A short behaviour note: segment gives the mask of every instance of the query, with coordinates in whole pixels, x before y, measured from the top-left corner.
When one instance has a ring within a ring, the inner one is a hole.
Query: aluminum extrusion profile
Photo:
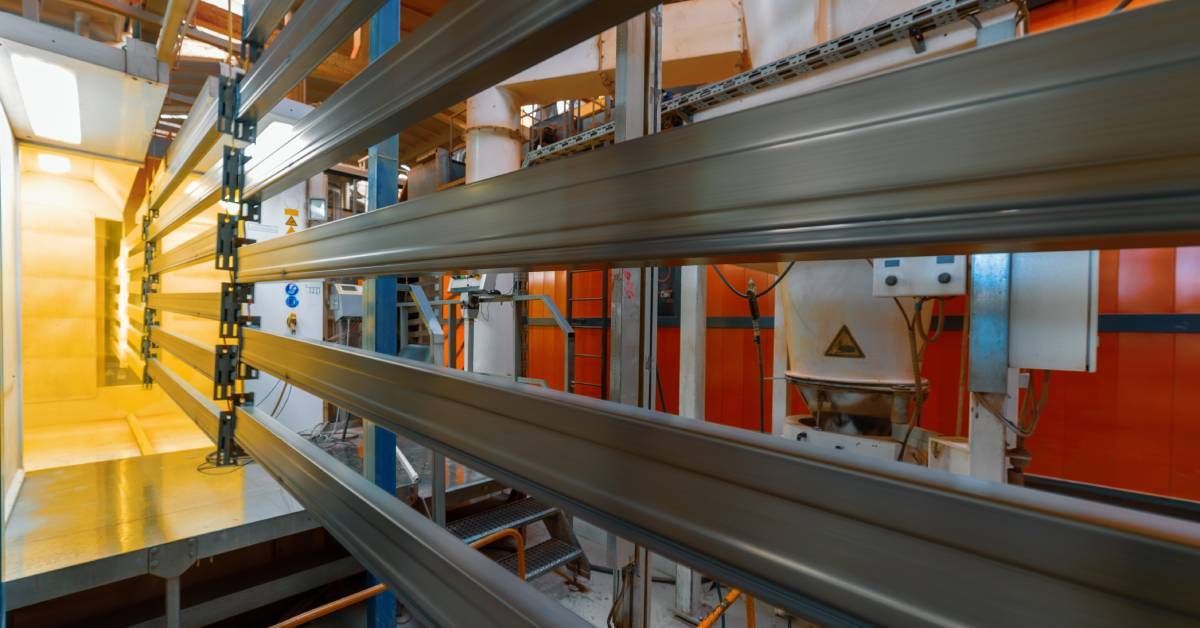
[[[242,358],[251,365],[614,532],[777,605],[823,624],[958,624],[1039,623],[1184,625],[1200,620],[1200,533],[1191,524],[901,464],[815,452],[779,438],[329,344],[245,329]]]
[[[295,0],[246,0],[244,7],[242,39],[262,44],[266,42],[272,33],[295,3]]]
[[[212,346],[202,344],[194,340],[168,331],[157,325],[153,325],[150,331],[150,339],[153,344],[173,355],[209,379],[213,379],[213,370],[215,362],[215,352]]]
[[[268,197],[348,157],[396,132],[429,117],[606,28],[656,4],[653,0],[452,0],[423,25],[348,82],[294,128],[291,138],[270,154],[257,158],[247,170],[244,190],[247,197]]]
[[[220,293],[150,293],[148,296],[147,307],[160,311],[171,312],[205,319],[220,320],[221,298]]]
[[[385,0],[327,0],[320,2],[307,2],[302,4],[281,32],[243,78],[239,88],[238,118],[261,118],[284,97],[290,89],[300,82],[381,6]]]
[[[214,403],[168,368],[158,358],[152,358],[146,361],[146,369],[152,380],[189,416],[214,444],[217,438],[220,410]]]
[[[238,407],[237,442],[269,471],[314,517],[374,575],[384,582],[424,626],[588,626],[582,619],[413,509],[263,412],[254,408]]]
[[[147,232],[148,240],[157,241],[181,227],[189,221],[215,205],[221,200],[221,188],[222,166],[216,165],[210,169],[196,181],[194,185],[180,193],[173,194],[163,204],[159,217],[150,224]]]
[[[160,211],[171,196],[222,139],[217,127],[219,77],[211,76],[206,79],[189,110],[188,115],[174,140],[168,147],[161,166],[155,174],[150,187],[150,211]]]
[[[151,261],[150,268],[151,274],[159,274],[182,269],[215,259],[216,226],[205,229],[192,238],[154,257]]]
[[[1030,250],[1181,245],[1200,243],[1200,109],[1200,41],[1191,25],[1200,23],[1200,4],[1174,1],[935,60],[457,188],[243,248],[239,275],[249,281],[395,273],[763,261]],[[1106,55],[1095,55],[1095,41],[1106,41]]]

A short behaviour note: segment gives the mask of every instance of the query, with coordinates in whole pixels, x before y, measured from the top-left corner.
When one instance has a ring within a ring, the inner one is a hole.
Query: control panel
[[[484,274],[482,275],[455,275],[451,277],[449,288],[449,292],[453,294],[470,293],[489,293],[495,290],[496,274]]]
[[[961,255],[942,255],[918,257],[878,258],[873,259],[873,295],[879,297],[920,297],[960,295],[965,293],[966,257]]]

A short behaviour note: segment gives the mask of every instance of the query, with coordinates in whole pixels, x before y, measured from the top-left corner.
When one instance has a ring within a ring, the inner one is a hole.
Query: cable
[[[722,272],[719,265],[713,265],[712,267],[725,286],[736,295],[744,299],[749,299],[749,294],[739,291],[731,285]],[[782,273],[764,290],[757,295],[760,297],[770,293],[786,276],[794,266],[795,261],[789,263]]]
[[[1131,4],[1132,0],[1120,0],[1116,6],[1110,11],[1109,15],[1117,14],[1121,12]]]
[[[1034,395],[1032,385],[1020,405],[1017,422],[1005,416],[1001,408],[996,406],[994,402],[994,394],[980,393],[976,394],[977,401],[1015,433],[1024,438],[1029,438],[1034,434],[1049,394],[1051,374],[1050,370],[1043,370],[1043,379],[1037,402],[1031,402]]]

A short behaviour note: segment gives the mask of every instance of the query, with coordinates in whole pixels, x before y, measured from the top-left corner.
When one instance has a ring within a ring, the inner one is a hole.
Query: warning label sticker
[[[865,358],[865,355],[857,342],[846,325],[842,325],[825,352],[824,355],[828,357],[853,358]]]

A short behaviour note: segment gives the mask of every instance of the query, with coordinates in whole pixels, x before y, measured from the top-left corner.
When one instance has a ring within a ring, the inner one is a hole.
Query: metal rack
[[[1200,243],[1200,83],[1200,44],[1193,32],[1200,10],[1194,3],[1167,3],[1020,41],[943,59],[455,189],[261,243],[238,242],[231,259],[237,275],[220,296],[221,313],[254,281],[405,272],[831,258],[867,255]],[[228,322],[236,354],[234,375],[259,369],[591,521],[785,609],[830,625],[872,623],[1190,623],[1200,618],[1200,533],[1174,521],[914,468],[825,456],[767,436],[363,351],[258,331],[238,306]],[[653,4],[639,1],[523,0],[506,3],[455,1],[303,120],[283,147],[244,170],[228,169],[216,189],[243,208],[236,220],[252,219],[254,202],[383,137]],[[235,438],[427,625],[577,625],[578,618],[245,402],[223,412],[146,351],[146,372],[215,440]],[[145,279],[152,288],[158,237],[197,203],[166,198],[147,228]],[[155,333],[154,310],[186,295],[157,295],[145,307],[149,343],[203,361],[202,350]],[[182,252],[159,269],[196,257]]]

